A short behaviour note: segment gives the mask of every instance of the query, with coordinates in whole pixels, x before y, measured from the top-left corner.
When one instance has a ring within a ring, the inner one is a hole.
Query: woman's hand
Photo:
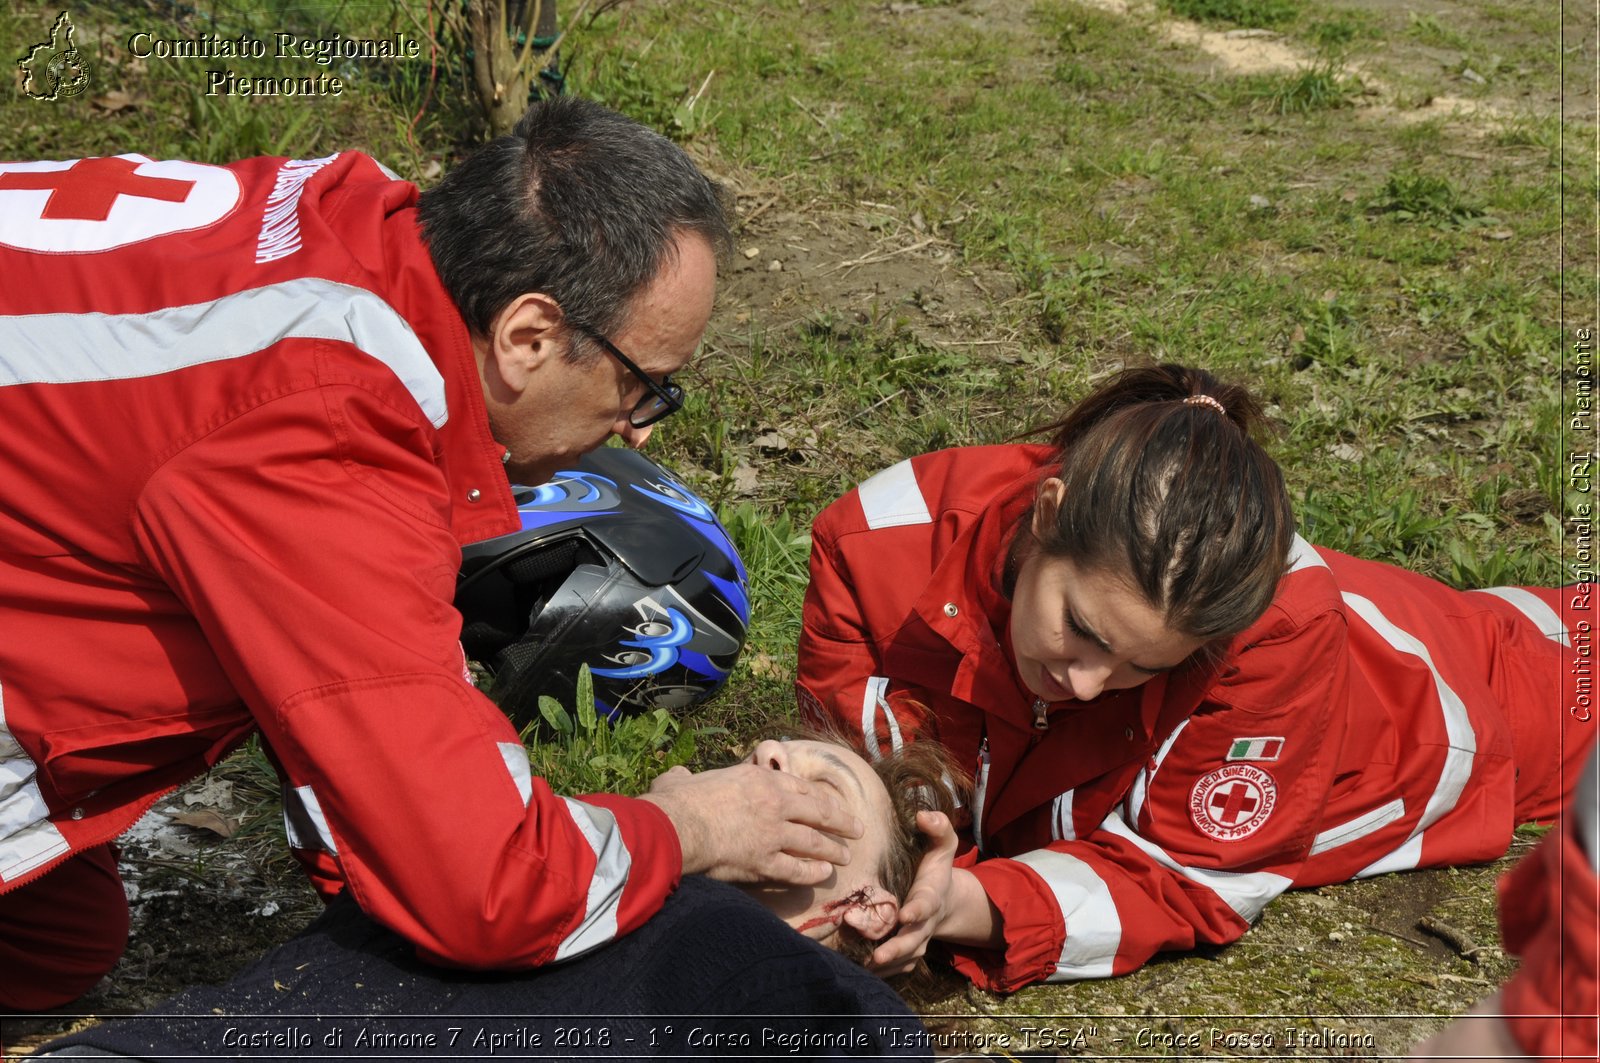
[[[937,939],[969,944],[987,944],[999,941],[1000,918],[975,875],[953,866],[957,845],[956,831],[944,813],[920,812],[916,825],[932,841],[932,847],[921,859],[913,882],[900,911],[899,925],[895,933],[874,950],[868,967],[881,975],[888,976],[908,972],[926,952],[930,941]]]

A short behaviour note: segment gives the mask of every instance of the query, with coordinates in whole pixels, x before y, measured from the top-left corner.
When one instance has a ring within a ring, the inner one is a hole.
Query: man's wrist
[[[639,797],[640,801],[657,809],[666,821],[676,842],[679,862],[679,875],[698,874],[708,869],[702,865],[702,846],[699,836],[703,828],[698,819],[688,813],[669,795],[657,793],[647,793]]]

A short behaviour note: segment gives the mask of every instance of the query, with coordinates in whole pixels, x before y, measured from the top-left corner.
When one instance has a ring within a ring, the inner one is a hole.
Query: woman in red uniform
[[[803,712],[860,733],[870,752],[933,739],[973,768],[976,784],[963,853],[949,821],[928,816],[922,825],[942,842],[923,865],[896,932],[873,956],[881,971],[902,970],[938,939],[964,974],[983,987],[1007,992],[1033,982],[1117,975],[1136,969],[1157,951],[1236,940],[1279,892],[1392,870],[1481,861],[1501,855],[1517,822],[1555,817],[1595,734],[1587,700],[1593,616],[1586,589],[1458,591],[1412,573],[1317,548],[1297,536],[1279,469],[1252,437],[1261,415],[1252,396],[1199,370],[1170,365],[1122,372],[1055,424],[1051,444],[962,448],[914,457],[875,475],[816,518],[797,687]]]

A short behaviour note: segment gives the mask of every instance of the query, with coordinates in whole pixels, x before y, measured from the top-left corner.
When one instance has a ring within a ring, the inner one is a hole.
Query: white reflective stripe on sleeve
[[[380,297],[364,289],[317,278],[301,278],[238,292],[213,301],[165,308],[142,314],[46,314],[0,317],[0,385],[67,383],[133,379],[243,357],[286,339],[328,339],[351,343],[392,370],[436,428],[448,419],[442,376],[405,320]]]
[[[1048,850],[1038,850],[1015,857],[1015,861],[1029,867],[1042,878],[1055,897],[1062,913],[1066,930],[1063,950],[1050,981],[1111,977],[1114,960],[1121,941],[1120,917],[1108,886],[1088,864],[1073,856]]]
[[[1534,624],[1544,636],[1570,648],[1571,644],[1568,632],[1556,611],[1536,595],[1520,587],[1480,588],[1473,592],[1494,595],[1512,604]]]
[[[596,864],[587,893],[584,919],[562,942],[556,951],[555,960],[569,959],[611,941],[617,934],[617,913],[631,868],[631,856],[626,848],[614,816],[606,809],[569,798],[562,798],[572,819],[594,852]]]
[[[15,879],[68,852],[71,846],[57,828],[47,820],[42,820],[0,840],[0,882]]]
[[[532,776],[527,750],[520,743],[510,742],[501,742],[497,744],[508,771],[520,795],[523,807],[527,808],[531,800],[532,788]]]
[[[1052,803],[1052,815],[1051,820],[1053,841],[1068,841],[1076,839],[1073,817],[1073,807],[1075,790],[1069,790],[1055,798]]]
[[[1164,761],[1178,737],[1189,724],[1190,718],[1184,718],[1157,750],[1150,765],[1140,771],[1131,788],[1125,806],[1125,814],[1128,822],[1137,824],[1147,795],[1149,783]]]
[[[37,766],[10,731],[5,718],[3,689],[0,689],[0,882],[14,879],[69,851],[69,844],[48,818],[49,810],[36,781]]]
[[[375,158],[371,160],[377,167],[384,176],[393,181],[402,181],[404,179],[389,167]]]
[[[1584,848],[1595,870],[1600,874],[1600,745],[1591,752],[1584,772],[1571,798],[1570,813],[1574,818],[1578,841]]]
[[[338,855],[338,850],[325,816],[320,807],[320,803],[310,785],[294,787],[293,794],[298,800],[298,811],[303,820],[298,816],[292,826],[299,828],[300,840],[298,844],[291,836],[291,844],[308,849],[315,847],[309,842],[315,841],[330,854]],[[290,825],[290,803],[285,801],[285,825]]]
[[[1416,656],[1426,664],[1432,674],[1445,728],[1447,747],[1440,776],[1411,835],[1419,844],[1414,847],[1407,843],[1362,873],[1378,873],[1374,869],[1391,870],[1412,868],[1416,863],[1390,863],[1420,857],[1420,834],[1455,807],[1471,774],[1476,752],[1476,739],[1465,705],[1439,673],[1426,646],[1413,636],[1391,623],[1373,602],[1359,595],[1344,592],[1343,597],[1348,606],[1396,650]]]
[[[1101,829],[1128,840],[1158,863],[1213,891],[1243,920],[1253,923],[1267,903],[1292,886],[1291,878],[1268,872],[1230,872],[1182,865],[1163,849],[1139,835],[1126,823],[1118,812],[1113,811],[1101,825]]]
[[[1320,567],[1327,568],[1327,564],[1307,540],[1297,534],[1293,540],[1288,558],[1289,567],[1288,571],[1293,572],[1308,568]]]
[[[1309,853],[1314,856],[1357,840],[1373,833],[1404,815],[1405,807],[1403,798],[1396,799],[1344,823],[1319,832],[1314,838]]]
[[[859,485],[858,495],[868,527],[872,529],[930,523],[932,519],[926,501],[916,480],[910,459],[906,459],[874,475]]]

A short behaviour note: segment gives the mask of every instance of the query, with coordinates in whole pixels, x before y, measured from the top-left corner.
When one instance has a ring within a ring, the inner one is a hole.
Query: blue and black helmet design
[[[633,450],[602,447],[540,486],[514,488],[523,530],[465,547],[455,601],[463,617],[462,642],[469,656],[494,670],[491,694],[519,728],[538,717],[537,697],[547,694],[571,707],[581,664],[590,666],[598,710],[610,716],[659,708],[681,710],[712,695],[722,686],[741,651],[749,620],[748,579],[738,553],[710,507],[667,470]]]

